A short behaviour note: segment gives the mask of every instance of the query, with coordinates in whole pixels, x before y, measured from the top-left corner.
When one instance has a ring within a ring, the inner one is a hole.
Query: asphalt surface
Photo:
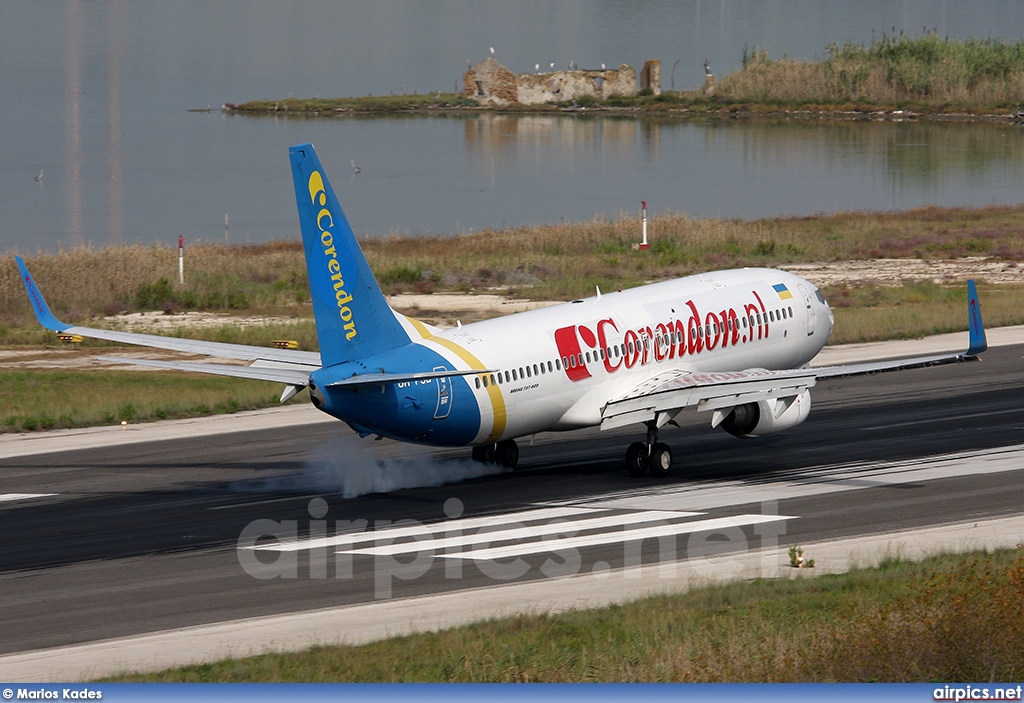
[[[812,389],[814,407],[806,424],[767,438],[740,440],[706,426],[710,418],[690,412],[682,427],[662,431],[676,458],[668,479],[630,479],[623,467],[625,447],[642,433],[585,431],[521,441],[521,468],[431,487],[370,491],[417,483],[449,481],[479,471],[463,451],[434,451],[356,438],[342,424],[322,424],[0,459],[0,654],[243,618],[583,573],[758,547],[768,538],[782,545],[1018,514],[1024,501],[1024,464],[1016,453],[1024,440],[1024,346],[990,349],[982,362],[832,381]],[[404,530],[405,538],[365,539],[371,530]],[[269,531],[284,535],[290,551],[282,551]],[[471,549],[503,548],[480,560]],[[422,525],[443,524],[427,537]],[[307,544],[310,533],[324,541]]]

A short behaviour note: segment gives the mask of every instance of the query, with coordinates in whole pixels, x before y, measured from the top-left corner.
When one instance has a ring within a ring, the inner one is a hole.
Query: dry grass
[[[651,251],[635,253],[630,246],[639,238],[634,218],[604,219],[471,233],[448,237],[399,237],[364,239],[362,245],[385,292],[495,291],[533,299],[563,300],[593,293],[596,285],[607,291],[712,269],[763,265],[783,268],[795,263],[912,258],[947,260],[971,256],[990,257],[1013,265],[1024,260],[1024,206],[975,209],[929,207],[898,213],[837,213],[812,217],[751,220],[694,219],[681,215],[658,216],[649,222]],[[310,318],[309,292],[300,242],[280,241],[254,246],[199,244],[188,249],[188,276],[184,288],[173,283],[178,269],[175,248],[133,245],[75,249],[26,257],[27,261],[56,315],[70,323],[89,323],[94,317],[135,309],[207,309]],[[837,323],[832,343],[916,336],[965,328],[962,288],[912,284],[887,289],[867,283],[823,291],[836,309]],[[51,344],[54,338],[36,327],[13,260],[0,265],[0,344]],[[987,324],[994,326],[1024,323],[1024,291],[1016,286],[981,286]],[[254,328],[180,332],[184,336],[259,344],[300,335],[303,348],[316,349],[312,325],[293,331]]]
[[[268,655],[123,678],[138,681],[565,682],[596,681],[810,682],[863,681],[923,682],[930,681],[1014,681],[1024,677],[1024,560],[1017,549],[989,554],[939,557],[920,564],[892,560],[880,568],[821,578],[742,583],[698,589],[682,595],[661,596],[593,611],[577,611],[555,616],[521,616],[432,633],[393,639],[356,647],[320,647],[298,654]]]

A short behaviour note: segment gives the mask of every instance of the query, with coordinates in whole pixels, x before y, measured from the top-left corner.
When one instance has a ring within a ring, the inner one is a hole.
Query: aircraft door
[[[436,379],[437,393],[437,403],[434,415],[434,420],[442,420],[447,418],[450,412],[452,395],[451,394],[451,379],[448,377],[440,377]],[[435,371],[443,371],[448,370],[443,366],[438,366],[433,369]]]
[[[810,336],[814,334],[816,323],[816,313],[813,298],[807,289],[803,284],[798,284],[797,286],[805,303],[807,320],[807,335]]]

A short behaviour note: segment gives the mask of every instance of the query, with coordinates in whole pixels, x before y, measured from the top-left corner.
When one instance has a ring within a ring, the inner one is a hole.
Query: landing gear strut
[[[473,460],[481,463],[495,463],[513,469],[517,467],[519,456],[519,449],[517,443],[513,440],[505,440],[494,444],[480,445],[472,447],[472,456]]]
[[[671,467],[672,459],[671,451],[667,444],[658,442],[658,427],[654,421],[646,422],[647,432],[646,443],[636,442],[632,443],[627,450],[626,457],[626,468],[631,476],[640,477],[649,471],[652,476],[660,478],[668,475]]]

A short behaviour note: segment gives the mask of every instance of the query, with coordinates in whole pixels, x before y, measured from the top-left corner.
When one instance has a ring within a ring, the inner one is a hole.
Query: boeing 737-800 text
[[[750,268],[703,273],[449,329],[437,329],[393,311],[383,296],[311,144],[300,144],[289,149],[320,353],[189,340],[68,325],[55,318],[20,257],[17,261],[33,308],[41,324],[51,330],[126,343],[250,361],[250,366],[128,359],[121,362],[285,383],[282,402],[307,387],[315,407],[347,423],[356,433],[430,445],[472,446],[474,459],[516,467],[519,452],[515,439],[541,432],[600,426],[604,429],[633,424],[644,427],[645,440],[632,443],[625,454],[630,474],[666,475],[672,462],[670,447],[659,441],[658,431],[688,407],[707,412],[711,423],[738,437],[766,435],[803,423],[810,410],[810,388],[820,379],[975,359],[987,347],[974,282],[968,282],[969,345],[966,352],[824,368],[807,367],[832,332],[833,316],[822,294],[809,281],[778,269]]]

